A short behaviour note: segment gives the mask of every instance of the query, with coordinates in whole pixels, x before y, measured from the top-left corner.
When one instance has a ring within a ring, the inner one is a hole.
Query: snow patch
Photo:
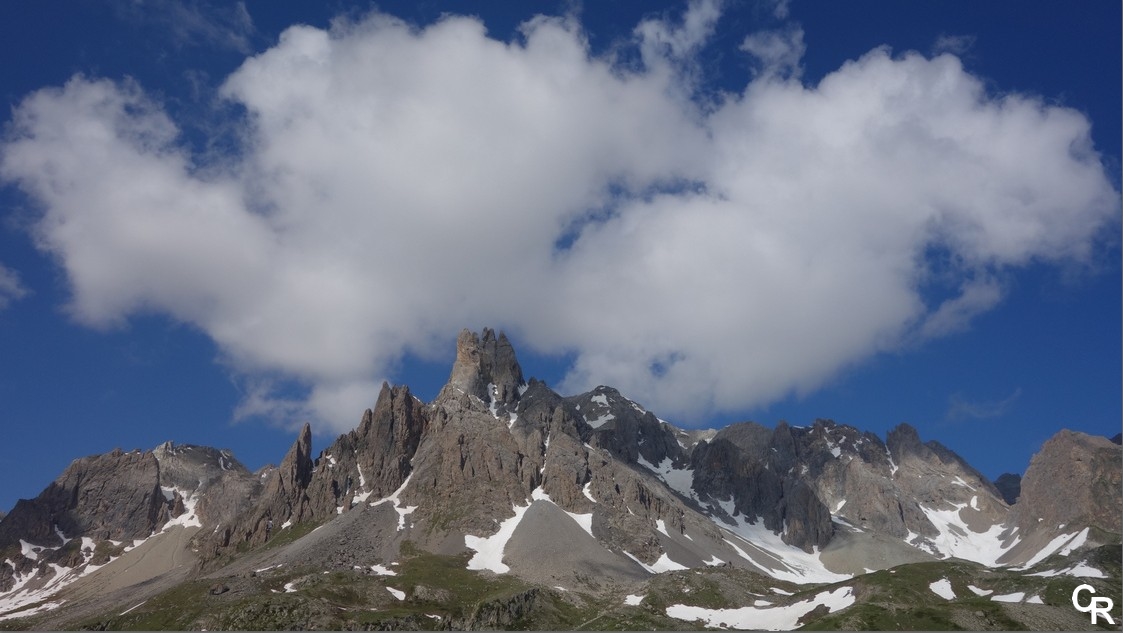
[[[650,565],[644,563],[636,557],[625,550],[623,553],[634,561],[650,573],[656,574],[673,571],[685,570],[689,568],[670,559],[666,553],[663,553],[657,561]]]
[[[402,506],[400,496],[409,483],[413,473],[411,472],[403,482],[399,488],[395,490],[392,494],[384,498],[369,504],[372,507],[388,502],[393,504],[395,510],[399,516],[397,531],[401,531],[405,529],[405,517],[417,509],[418,506]]]
[[[198,496],[178,488],[173,488],[173,493],[178,493],[183,500],[185,511],[181,514],[165,523],[161,531],[168,531],[172,526],[193,527],[202,527],[202,523],[196,513],[195,509],[198,502]]]
[[[488,537],[481,537],[470,535],[464,535],[465,546],[477,553],[468,561],[467,569],[480,571],[487,570],[500,574],[509,572],[510,568],[502,562],[503,553],[506,544],[510,539],[530,504],[524,506],[513,505],[514,516],[507,519],[500,523],[499,531]]]
[[[852,587],[839,587],[832,591],[823,591],[811,598],[787,606],[769,607],[748,606],[736,609],[710,609],[680,604],[671,605],[666,608],[666,614],[670,617],[687,621],[702,621],[706,626],[726,628],[764,630],[789,630],[797,628],[799,619],[821,605],[825,605],[830,613],[849,607],[855,602]]]
[[[993,596],[991,599],[993,601],[1009,603],[1017,603],[1022,601],[1025,595],[1025,592],[1015,592],[1013,593]]]
[[[395,576],[398,574],[396,572],[382,565],[374,564],[376,565],[371,565],[371,569],[376,575],[383,576]]]
[[[1044,604],[1043,599],[1039,595],[1035,595],[1025,600],[1026,604]]]
[[[0,621],[9,619],[26,617],[53,610],[64,604],[60,601],[58,602],[48,602],[32,608],[15,612],[3,613],[0,617]],[[0,609],[3,609],[3,605],[0,605]]]
[[[964,480],[963,481],[962,477],[957,475],[951,483],[959,486],[968,488],[972,490],[976,490],[976,488]]]
[[[148,601],[142,601],[142,602],[135,605],[134,606],[127,609],[119,614],[120,615],[124,615],[138,608],[147,602]]]
[[[532,500],[539,500],[548,502],[554,505],[560,509],[573,519],[579,526],[591,536],[593,536],[592,527],[592,513],[579,514],[570,512],[557,505],[543,489],[541,485],[532,492]]]
[[[366,480],[360,464],[356,464],[359,478],[359,488],[362,492],[355,494],[351,502],[352,507],[357,504],[365,502],[373,492],[371,491],[366,491]]]
[[[38,560],[39,552],[43,550],[44,548],[40,546],[36,546],[21,539],[19,540],[21,547],[21,552],[23,556],[32,560]]]
[[[600,427],[609,422],[614,420],[615,418],[614,414],[610,413],[606,413],[594,419],[586,418],[586,423],[591,427],[595,429]]]
[[[944,578],[929,584],[929,589],[937,595],[947,600],[953,600],[957,597],[953,590],[950,580]]]
[[[629,606],[637,606],[641,604],[643,599],[646,597],[646,594],[640,595],[631,594],[624,597],[624,603]]]
[[[942,558],[956,557],[993,567],[997,566],[997,560],[1015,544],[1004,545],[1001,536],[1005,529],[1003,525],[992,525],[986,532],[977,532],[971,529],[961,517],[959,512],[969,504],[952,504],[951,509],[939,510],[923,506],[919,506],[930,522],[939,531],[935,538],[922,537],[910,531],[905,542]]]
[[[1035,573],[1027,574],[1027,576],[1047,577],[1052,577],[1060,575],[1065,575],[1075,577],[1098,578],[1108,578],[1107,574],[1100,570],[1090,566],[1084,562],[1080,562],[1072,566],[1061,570],[1048,570]]]
[[[672,459],[667,457],[657,466],[652,464],[639,454],[636,461],[641,465],[652,471],[669,487],[683,496],[697,500],[697,496],[692,489],[693,469],[674,469]]]
[[[734,514],[733,501],[718,501],[731,519],[733,525],[714,519],[715,524],[725,531],[741,540],[744,544],[757,551],[758,555],[754,557],[728,539],[724,539],[740,556],[773,578],[799,584],[839,582],[850,579],[852,575],[840,574],[828,570],[822,562],[818,548],[809,553],[783,542],[780,536],[771,532],[759,521],[755,524],[748,523],[745,518],[738,519]],[[767,566],[761,562],[767,561]]]
[[[387,586],[386,588],[388,592],[392,594],[396,599],[400,601],[404,601],[406,595],[403,591]]]
[[[587,482],[584,486],[582,490],[584,496],[594,503],[597,503],[597,500],[592,495],[590,490],[591,482]]]
[[[670,536],[666,529],[665,521],[662,519],[658,519],[656,522],[656,529],[660,532],[666,536]]]
[[[1055,553],[1059,552],[1062,556],[1066,556],[1085,543],[1089,532],[1088,527],[1080,532],[1069,534],[1062,534],[1057,536],[1053,539],[1039,551],[1028,561],[1023,566],[1013,568],[1018,571],[1023,571],[1032,567]]]

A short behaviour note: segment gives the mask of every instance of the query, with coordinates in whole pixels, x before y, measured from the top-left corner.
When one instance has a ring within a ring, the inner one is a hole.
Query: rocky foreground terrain
[[[449,381],[433,402],[422,402],[405,386],[384,385],[374,408],[363,413],[358,426],[315,456],[307,425],[278,466],[251,473],[227,451],[168,442],[150,451],[116,452],[77,459],[35,499],[21,500],[0,522],[0,629],[472,629],[505,628],[594,629],[798,628],[855,629],[1118,629],[1072,608],[1071,593],[1081,583],[1117,600],[1112,616],[1120,623],[1123,488],[1120,443],[1062,429],[1042,447],[1023,475],[990,481],[948,448],[901,424],[883,438],[823,419],[808,427],[743,423],[708,431],[678,429],[608,386],[565,398],[540,381],[526,379],[505,336],[462,331]]]

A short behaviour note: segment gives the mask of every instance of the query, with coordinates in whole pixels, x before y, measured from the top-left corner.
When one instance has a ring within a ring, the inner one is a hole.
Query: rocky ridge
[[[1010,504],[999,489],[952,451],[903,424],[881,438],[825,419],[805,428],[781,423],[771,429],[748,421],[712,431],[679,430],[608,386],[563,398],[537,379],[526,381],[507,337],[485,329],[481,335],[462,331],[448,382],[433,402],[421,402],[404,386],[383,385],[374,408],[363,412],[358,426],[313,457],[311,428],[305,425],[280,464],[251,474],[226,451],[166,443],[149,452],[115,453],[79,459],[36,499],[21,501],[0,524],[0,592],[48,585],[56,575],[106,562],[126,554],[125,542],[141,542],[176,526],[191,527],[200,573],[219,574],[247,555],[292,532],[306,535],[282,548],[284,565],[317,565],[339,570],[392,563],[407,546],[440,555],[468,556],[468,568],[515,576],[548,586],[635,582],[673,570],[727,565],[795,583],[828,582],[896,561],[964,558],[992,566],[1028,564],[1058,551],[1081,551],[1119,534],[1119,444],[1064,431],[1044,446],[1027,471],[1017,503]],[[1050,501],[1050,490],[1070,490],[1066,505]]]

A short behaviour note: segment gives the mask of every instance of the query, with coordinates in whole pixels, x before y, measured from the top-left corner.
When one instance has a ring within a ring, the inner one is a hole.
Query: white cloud
[[[803,40],[803,32],[801,28],[790,25],[783,30],[765,31],[750,34],[743,41],[740,49],[755,57],[757,64],[756,73],[760,75],[787,78],[798,78],[802,72],[800,63],[806,51],[806,46]]]
[[[11,303],[20,299],[27,295],[28,291],[26,287],[21,283],[19,276],[16,272],[0,264],[0,310],[6,309]]]
[[[681,24],[673,25],[664,20],[656,19],[645,20],[636,27],[635,32],[639,41],[644,60],[649,67],[657,65],[666,58],[681,60],[697,50],[710,37],[721,14],[721,3],[717,0],[691,0],[683,16]]]
[[[81,322],[107,328],[140,311],[162,312],[208,332],[250,388],[237,416],[268,415],[291,423],[307,418],[350,429],[405,354],[444,354],[461,326],[501,326],[539,352],[576,352],[566,390],[611,383],[668,417],[760,405],[794,391],[812,391],[849,364],[918,339],[952,333],[1000,300],[999,273],[1032,261],[1080,262],[1093,252],[1098,234],[1118,213],[1119,201],[1088,138],[1089,123],[1082,114],[1021,95],[994,97],[949,54],[930,59],[875,50],[809,86],[784,73],[765,74],[716,105],[694,105],[690,57],[712,30],[719,5],[695,1],[677,25],[646,21],[635,34],[645,56],[644,69],[623,69],[589,53],[583,33],[572,20],[536,17],[515,43],[491,40],[478,20],[451,16],[421,30],[379,13],[359,21],[338,20],[329,31],[298,25],[228,78],[221,93],[246,107],[245,158],[236,166],[196,164],[177,141],[175,124],[134,84],[82,78],[30,95],[16,111],[0,164],[0,176],[21,186],[43,209],[35,239],[64,265],[73,288],[72,313]],[[270,376],[307,385],[304,399],[279,398]],[[922,289],[936,282],[961,292],[932,306]],[[798,68],[801,36],[774,59],[791,70]],[[936,276],[925,259],[931,248],[947,252],[952,263]]]

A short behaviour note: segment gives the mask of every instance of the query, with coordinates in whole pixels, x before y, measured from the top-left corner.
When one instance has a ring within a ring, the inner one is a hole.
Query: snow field
[[[733,521],[733,526],[714,518],[715,524],[747,546],[761,551],[757,558],[728,538],[724,539],[740,556],[773,578],[799,584],[839,582],[850,579],[851,575],[835,573],[827,569],[820,559],[821,554],[816,547],[811,554],[799,548],[784,543],[779,535],[773,533],[764,526],[762,521],[752,525],[743,517],[734,516],[735,509],[732,500],[718,502]],[[761,563],[762,560],[767,562],[773,568]]]
[[[787,606],[769,607],[750,606],[734,609],[710,609],[680,604],[671,605],[666,608],[666,614],[670,617],[687,621],[702,621],[705,626],[742,629],[767,630],[790,630],[797,627],[799,618],[821,605],[825,605],[831,613],[850,606],[856,601],[851,587],[847,586],[830,591],[821,592],[813,597]]]
[[[1025,592],[1015,592],[1010,594],[996,595],[991,597],[991,601],[1013,603],[1021,602],[1025,596]]]
[[[1060,570],[1048,570],[1040,572],[1028,574],[1028,576],[1047,577],[1052,577],[1060,575],[1065,575],[1075,577],[1098,578],[1108,578],[1107,574],[1100,570],[1090,566],[1084,562],[1080,562],[1070,567]]]

